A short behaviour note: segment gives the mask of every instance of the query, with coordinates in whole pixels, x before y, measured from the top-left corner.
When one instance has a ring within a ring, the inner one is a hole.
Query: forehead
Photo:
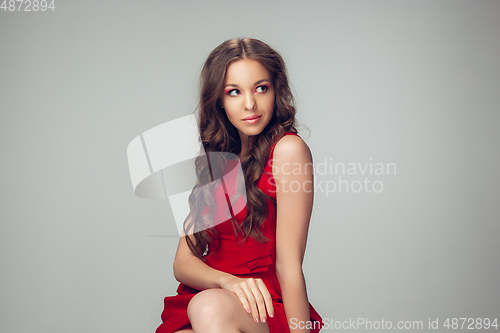
[[[271,76],[268,70],[259,62],[255,60],[251,59],[241,59],[230,64],[227,69],[226,74],[225,80],[224,84],[233,84],[242,85],[247,84],[251,85],[255,82],[262,79],[271,80]]]

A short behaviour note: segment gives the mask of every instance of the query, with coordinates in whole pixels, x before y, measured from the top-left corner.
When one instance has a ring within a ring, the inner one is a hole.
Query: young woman
[[[318,332],[322,326],[322,319],[309,302],[302,268],[313,201],[313,171],[311,154],[307,144],[296,134],[294,101],[288,82],[285,65],[281,56],[266,44],[256,39],[239,38],[226,41],[212,51],[206,61],[201,74],[201,92],[199,108],[199,130],[205,152],[226,152],[238,155],[244,175],[246,206],[244,210],[227,220],[208,229],[198,228],[199,232],[188,233],[180,238],[174,262],[174,275],[180,283],[175,296],[165,297],[161,324],[155,333],[192,332],[253,332],[257,333]],[[190,197],[191,211],[191,228],[207,217],[202,214],[196,215],[195,191]],[[198,179],[208,171],[199,166]],[[206,204],[204,213],[215,205]],[[223,200],[214,206],[229,204]]]

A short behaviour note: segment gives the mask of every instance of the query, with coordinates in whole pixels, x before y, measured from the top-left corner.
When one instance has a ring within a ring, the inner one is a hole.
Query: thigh
[[[242,332],[269,333],[269,331],[267,323],[255,322],[251,314],[246,312],[238,297],[231,291],[223,289],[208,289],[200,292],[192,298],[188,306],[188,315],[193,326],[196,327],[195,322],[202,323],[204,319],[215,318],[219,321],[223,321],[224,325],[231,326]]]

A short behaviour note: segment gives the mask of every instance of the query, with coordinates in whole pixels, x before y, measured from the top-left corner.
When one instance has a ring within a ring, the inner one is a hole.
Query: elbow
[[[174,277],[178,282],[182,283],[185,279],[186,275],[191,264],[191,258],[188,256],[180,256],[176,255],[174,259],[173,266],[173,271]]]
[[[181,271],[178,258],[176,256],[173,263],[173,274],[175,279],[179,282],[181,282]]]
[[[295,263],[281,264],[277,263],[276,266],[276,273],[277,277],[280,282],[285,281],[283,280],[295,279],[298,277],[303,277],[303,272],[302,265],[299,261]]]

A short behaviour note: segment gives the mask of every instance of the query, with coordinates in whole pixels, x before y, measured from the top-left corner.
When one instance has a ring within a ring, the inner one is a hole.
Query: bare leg
[[[238,333],[242,332],[263,333],[269,333],[268,325],[259,321],[258,323],[254,321],[251,314],[247,313],[238,298],[233,292],[223,289],[208,289],[200,292],[191,299],[187,309],[189,318],[194,332],[199,333]]]

